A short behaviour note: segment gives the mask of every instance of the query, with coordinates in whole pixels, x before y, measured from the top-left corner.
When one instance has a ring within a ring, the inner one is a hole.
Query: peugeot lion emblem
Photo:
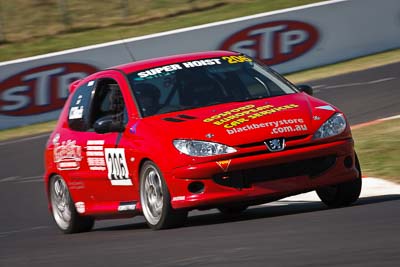
[[[282,151],[285,147],[285,139],[283,138],[274,138],[276,139],[271,139],[264,142],[266,145],[269,151],[273,152]]]

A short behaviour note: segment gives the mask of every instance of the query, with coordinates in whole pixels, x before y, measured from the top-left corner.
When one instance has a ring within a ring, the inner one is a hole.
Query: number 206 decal
[[[229,64],[233,64],[247,62],[252,62],[252,60],[251,59],[246,57],[247,56],[226,56],[222,57],[222,59],[227,61]]]
[[[106,148],[105,151],[106,162],[108,171],[108,177],[110,180],[112,185],[118,185],[125,186],[132,185],[132,181],[129,177],[129,171],[127,165],[125,156],[125,152],[123,148]]]

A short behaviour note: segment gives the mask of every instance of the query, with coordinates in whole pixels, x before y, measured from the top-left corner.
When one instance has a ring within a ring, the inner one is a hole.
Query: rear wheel
[[[165,181],[161,172],[153,162],[147,161],[142,167],[140,174],[140,197],[144,216],[149,227],[155,230],[182,226],[185,222],[188,212],[184,210],[175,210],[171,207],[170,200],[170,195]]]
[[[329,207],[339,207],[348,206],[355,202],[358,199],[361,192],[362,183],[361,174],[361,170],[357,155],[355,156],[356,162],[356,167],[359,172],[359,176],[354,180],[342,183],[335,185],[323,187],[316,190],[317,193],[322,202]]]
[[[50,199],[52,210],[53,217],[57,225],[62,232],[68,234],[89,231],[93,228],[94,223],[94,219],[90,217],[86,217],[82,216],[77,213],[70,195],[68,187],[64,179],[59,175],[54,175],[50,180]]]

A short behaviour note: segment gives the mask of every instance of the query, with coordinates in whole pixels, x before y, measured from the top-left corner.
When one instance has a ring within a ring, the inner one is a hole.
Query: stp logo
[[[305,53],[313,47],[318,40],[319,35],[317,30],[311,25],[303,22],[295,21],[274,21],[253,26],[245,29],[233,35],[223,42],[221,49],[226,50],[231,50],[241,52],[258,59],[268,65],[275,65],[295,58]]]
[[[70,83],[97,71],[97,68],[86,64],[76,63],[61,63],[42,66],[27,70],[12,76],[4,80],[0,85],[0,114],[11,116],[23,116],[44,113],[60,109],[63,105],[68,95],[68,87]]]

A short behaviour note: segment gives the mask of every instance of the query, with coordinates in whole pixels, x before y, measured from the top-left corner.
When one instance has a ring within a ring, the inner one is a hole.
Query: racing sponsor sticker
[[[81,146],[76,145],[76,140],[66,140],[68,141],[63,141],[60,143],[56,142],[54,145],[53,155],[54,159],[54,161],[57,165],[57,169],[62,170],[75,170],[80,168],[80,163],[82,159],[81,152]]]
[[[318,121],[321,119],[319,116],[315,115],[313,116],[313,120]]]
[[[77,98],[77,99],[74,104],[70,109],[68,118],[71,120],[76,119],[80,119],[83,117],[84,107],[83,105],[80,105],[82,101],[83,96],[81,95],[80,94]]]
[[[259,123],[255,123],[247,125],[240,127],[236,127],[226,130],[229,135],[253,130],[263,128],[270,129],[270,134],[278,134],[296,132],[301,132],[309,130],[305,123],[303,118],[293,118],[291,119],[285,119],[276,121],[272,121]]]
[[[108,177],[110,180],[112,185],[119,186],[128,186],[132,185],[132,181],[129,177],[129,172],[126,161],[125,154],[125,148],[105,148],[104,150],[105,154],[105,158],[108,172]]]
[[[227,129],[233,128],[243,124],[249,124],[252,120],[272,114],[278,112],[299,107],[299,105],[295,104],[289,104],[280,106],[276,106],[269,104],[258,106],[254,104],[249,104],[214,115],[203,120],[203,122],[208,123],[212,123],[215,125],[222,126]]]
[[[70,190],[81,190],[85,188],[85,185],[83,181],[79,180],[73,180],[69,182],[69,186]]]
[[[168,76],[180,70],[193,68],[205,66],[220,65],[224,62],[231,64],[243,63],[247,62],[251,62],[253,60],[243,55],[234,55],[232,56],[224,56],[220,58],[201,59],[197,60],[190,61],[161,66],[154,68],[142,71],[137,73],[138,77],[135,78],[135,80],[142,80]],[[168,87],[168,84],[165,84],[165,87]]]
[[[87,143],[86,149],[87,163],[90,170],[104,171],[106,170],[106,166],[103,148],[104,150],[104,140],[88,140]]]
[[[320,106],[316,107],[316,109],[320,109],[324,110],[335,111],[335,110],[332,106],[328,105],[323,105],[325,106]]]
[[[170,75],[174,73],[178,70],[194,68],[204,66],[217,65],[222,64],[221,59],[222,58],[213,58],[209,59],[203,59],[172,64],[158,67],[150,69],[140,72],[136,75],[140,76],[134,79],[139,80],[150,79],[158,77],[161,77]]]
[[[219,167],[225,172],[227,172],[229,168],[231,162],[230,158],[229,160],[225,160],[219,161],[216,162]]]
[[[172,198],[172,201],[183,201],[187,198],[184,196],[176,196]]]
[[[60,138],[60,134],[58,133],[56,133],[53,138],[52,141],[52,142],[54,146],[59,142]]]
[[[226,56],[222,57],[222,59],[227,61],[230,64],[234,64],[248,62],[252,62],[252,59],[251,59],[247,57],[242,55],[237,55],[239,56]]]
[[[71,107],[69,114],[69,119],[81,119],[83,116],[84,107],[82,106],[78,106],[80,107],[73,106],[75,107]]]
[[[120,212],[127,211],[134,211],[136,208],[136,202],[121,202],[118,207],[118,211]]]
[[[76,211],[81,214],[85,213],[85,203],[83,202],[76,202],[75,205]]]

